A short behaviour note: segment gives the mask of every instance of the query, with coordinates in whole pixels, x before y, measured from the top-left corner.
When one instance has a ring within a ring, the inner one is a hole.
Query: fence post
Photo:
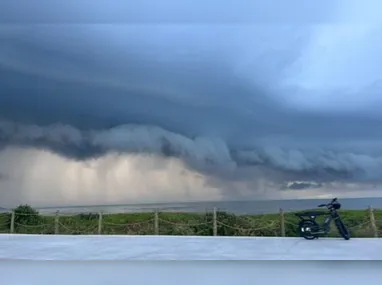
[[[280,215],[280,228],[281,236],[284,237],[286,236],[285,227],[285,221],[284,212],[282,208],[279,209]]]
[[[213,236],[217,236],[217,210],[215,206],[213,209]]]
[[[59,234],[59,212],[57,209],[55,217],[55,223],[54,234],[57,235]]]
[[[101,235],[102,233],[102,227],[103,215],[102,211],[98,213],[99,218],[98,221],[98,234]]]
[[[10,228],[10,232],[12,235],[15,231],[15,213],[14,209],[11,213],[11,221]]]
[[[374,210],[371,205],[369,207],[370,221],[373,232],[374,237],[378,238],[378,231],[375,220],[374,211]]]
[[[154,215],[154,233],[155,235],[159,235],[159,217],[158,210],[155,210]]]

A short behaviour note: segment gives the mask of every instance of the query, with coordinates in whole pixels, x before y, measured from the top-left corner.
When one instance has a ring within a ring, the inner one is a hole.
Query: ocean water
[[[142,212],[152,212],[156,210],[163,212],[202,212],[211,211],[215,206],[218,210],[231,212],[237,214],[255,214],[278,213],[281,207],[285,212],[316,208],[318,204],[326,203],[331,200],[325,199],[300,199],[298,200],[280,200],[250,201],[198,202],[176,203],[144,204],[118,205],[97,205],[69,207],[52,207],[38,208],[41,213],[53,213],[59,210],[62,214],[87,213],[91,212],[118,213],[127,212],[125,213]],[[366,209],[370,206],[377,209],[382,209],[382,197],[378,198],[349,198],[339,199],[343,209],[355,210]]]

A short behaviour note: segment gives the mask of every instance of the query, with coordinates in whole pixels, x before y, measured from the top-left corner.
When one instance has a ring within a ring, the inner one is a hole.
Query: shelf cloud
[[[245,25],[41,25],[0,25],[0,147],[10,160],[12,151],[18,158],[21,150],[45,156],[54,156],[68,163],[84,164],[107,159],[110,172],[113,156],[116,164],[121,157],[135,161],[135,172],[148,171],[141,162],[150,160],[150,172],[158,168],[158,161],[172,161],[193,177],[204,177],[198,188],[209,187],[193,198],[202,199],[212,193],[213,198],[225,196],[238,197],[242,191],[259,195],[258,182],[263,179],[278,185],[293,181],[315,181],[321,186],[327,183],[379,183],[382,176],[382,114],[379,109],[381,105],[381,63],[377,53],[382,47],[382,20],[377,19],[368,25]],[[157,196],[187,199],[173,194],[182,186],[176,185],[170,194]],[[11,197],[13,202],[24,197],[30,189]],[[374,10],[363,8],[365,16]],[[158,183],[153,181],[150,187],[154,189]],[[345,13],[352,15],[351,6]],[[22,174],[28,176],[27,169]],[[7,195],[4,189],[0,194]]]

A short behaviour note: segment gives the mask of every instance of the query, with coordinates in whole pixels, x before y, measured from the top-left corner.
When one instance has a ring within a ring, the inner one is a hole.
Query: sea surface
[[[293,200],[284,200],[246,201],[202,202],[172,203],[147,204],[115,205],[96,205],[68,207],[50,207],[36,208],[42,213],[53,213],[58,210],[62,214],[87,213],[93,212],[116,213],[151,212],[157,210],[163,212],[202,212],[211,211],[215,206],[218,210],[231,212],[237,214],[255,214],[278,213],[281,207],[285,212],[316,208],[318,204],[326,203],[331,200],[326,199],[297,199]],[[377,209],[382,209],[382,197],[376,198],[349,198],[339,199],[343,209],[355,210],[366,209],[370,206]]]

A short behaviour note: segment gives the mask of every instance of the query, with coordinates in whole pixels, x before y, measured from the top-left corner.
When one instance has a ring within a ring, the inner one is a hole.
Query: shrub
[[[37,210],[28,205],[21,205],[19,206],[13,210],[15,214],[14,225],[15,229],[16,229],[21,226],[31,226],[40,225],[42,222],[42,218],[39,214]],[[7,222],[9,229],[11,226],[11,215],[8,216],[8,222]]]

